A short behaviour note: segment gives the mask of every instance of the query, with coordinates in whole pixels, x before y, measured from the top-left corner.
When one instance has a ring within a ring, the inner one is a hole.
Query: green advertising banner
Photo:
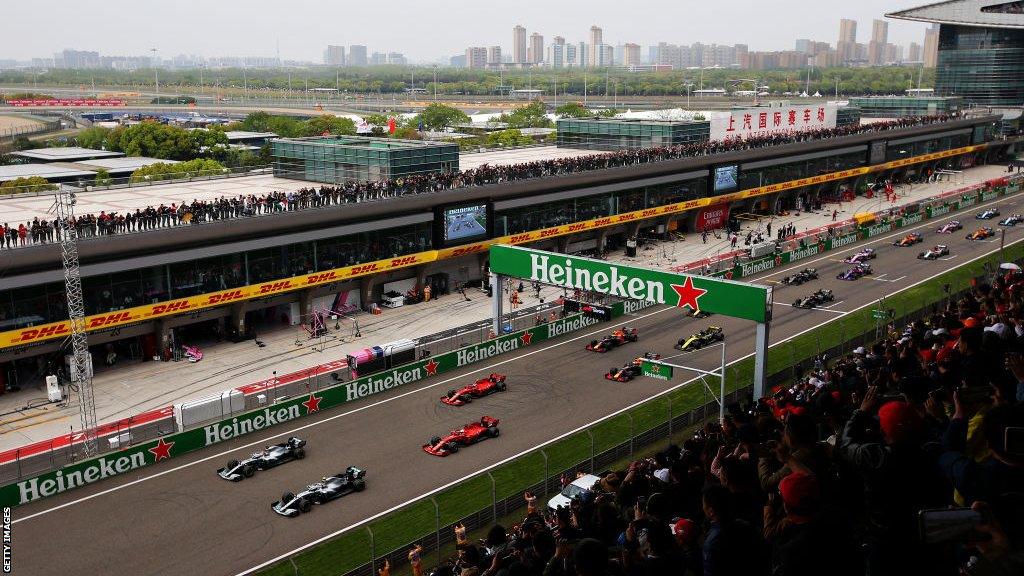
[[[856,233],[833,237],[826,241],[826,250],[829,251],[855,243],[858,238]]]
[[[598,320],[579,315],[569,317],[503,336],[481,343],[373,374],[263,408],[247,412],[198,428],[174,434],[100,457],[76,463],[55,471],[0,487],[0,506],[16,506],[89,484],[237,437],[266,429],[325,409],[334,407],[514,351],[597,324]],[[639,310],[649,305],[642,302],[623,302],[613,317]]]
[[[641,363],[641,371],[643,376],[664,380],[670,380],[673,376],[673,367],[665,364],[644,359]]]
[[[862,238],[869,238],[887,233],[893,230],[893,223],[883,223],[870,226],[865,226],[860,228]]]
[[[644,300],[666,305],[696,309],[764,323],[767,317],[766,307],[768,288],[728,280],[673,273],[614,264],[609,262],[505,245],[492,245],[490,249],[490,268],[494,273],[567,288],[599,293],[635,300]]]
[[[949,213],[953,208],[950,204],[944,203],[939,205],[933,206],[928,206],[926,209],[927,214],[929,219],[944,215]]]

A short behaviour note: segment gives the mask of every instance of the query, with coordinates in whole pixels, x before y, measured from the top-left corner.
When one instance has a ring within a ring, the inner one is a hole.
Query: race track
[[[652,308],[624,320],[639,329],[640,341],[600,355],[583,350],[585,343],[615,328],[608,324],[457,371],[452,375],[404,387],[261,433],[244,437],[140,470],[137,474],[111,479],[14,509],[14,573],[35,575],[96,574],[197,574],[236,574],[368,517],[665,390],[665,382],[644,377],[624,384],[603,380],[603,372],[649,350],[672,356],[675,341],[713,323],[724,327],[730,360],[753,352],[751,323],[719,316],[697,320],[684,317],[674,309]],[[973,243],[963,237],[977,225],[974,210],[951,216],[962,220],[966,229],[948,236],[934,233],[946,220],[931,221],[802,261],[762,276],[773,281],[807,266],[817,267],[821,279],[798,287],[775,286],[772,342],[784,339],[977,256],[998,250],[1000,237]],[[311,513],[290,520],[276,515],[268,507],[284,490],[294,491],[326,474],[336,473],[351,464],[367,469],[367,491],[313,509]],[[220,480],[214,472],[227,461],[294,434],[308,439],[307,457],[236,484]],[[425,454],[419,447],[431,437],[485,415],[500,417],[502,435],[443,459]],[[438,402],[443,393],[494,370],[508,374],[508,390],[455,408]],[[837,262],[867,245],[878,249],[874,276],[850,282],[835,279],[848,265]],[[787,305],[819,288],[833,288],[837,301],[828,311],[795,309]],[[917,253],[937,243],[950,245],[951,260],[917,261]],[[721,351],[716,348],[688,355],[685,362],[713,369]],[[891,247],[892,241],[913,229],[924,233],[924,243],[908,248]],[[1024,210],[1024,194],[984,204],[998,206],[1004,214]],[[1023,232],[1009,227],[1006,242],[1020,239]]]

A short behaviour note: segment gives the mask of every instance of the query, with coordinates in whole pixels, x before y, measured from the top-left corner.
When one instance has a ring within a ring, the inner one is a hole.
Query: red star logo
[[[319,403],[322,401],[322,397],[318,397],[314,394],[311,394],[309,398],[305,401],[300,404],[304,405],[307,409],[307,414],[318,411],[319,407]]]
[[[523,343],[524,346],[529,345],[530,345],[533,336],[531,332],[527,331],[521,335],[521,339]]]
[[[682,285],[672,284],[669,286],[675,291],[678,296],[678,300],[677,307],[681,307],[688,306],[695,311],[699,309],[698,302],[699,298],[705,294],[707,290],[694,287],[692,281],[692,277],[687,277]]]
[[[725,279],[730,279],[730,281],[733,277],[733,272],[732,270],[728,270],[724,275]]]
[[[170,452],[175,442],[165,442],[163,438],[160,438],[157,445],[147,450],[155,456],[155,462],[158,462],[163,459],[168,459],[171,457]]]
[[[436,375],[439,364],[432,357],[424,366],[428,375]]]

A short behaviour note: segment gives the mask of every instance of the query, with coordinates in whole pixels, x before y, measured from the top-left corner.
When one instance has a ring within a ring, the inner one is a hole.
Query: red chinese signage
[[[724,227],[728,219],[729,211],[729,204],[717,204],[719,205],[709,206],[704,208],[698,213],[695,227],[697,231],[709,230]]]
[[[813,104],[798,106],[788,106],[772,108],[756,108],[744,110],[736,110],[711,118],[711,140],[719,140],[738,138],[746,138],[776,133],[788,133],[836,127],[836,108],[832,106]]]
[[[7,100],[8,105],[14,107],[103,107],[122,106],[126,105],[126,101],[119,99],[21,99],[19,100]]]

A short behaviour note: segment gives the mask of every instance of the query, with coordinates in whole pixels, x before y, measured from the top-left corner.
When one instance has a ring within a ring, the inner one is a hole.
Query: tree
[[[198,159],[174,164],[170,163],[158,163],[147,166],[134,171],[129,179],[133,182],[152,181],[171,179],[180,179],[221,174],[228,170],[224,166],[214,160],[206,159]]]
[[[602,109],[599,113],[598,111],[598,116],[607,118],[611,118],[616,116],[619,112],[617,109],[613,108]]]
[[[352,135],[356,134],[356,126],[353,120],[343,117],[339,117],[331,115],[323,115],[308,119],[303,130],[303,136],[318,136],[326,133],[334,135]]]
[[[508,114],[503,114],[499,117],[499,121],[508,124],[508,128],[547,127],[552,127],[552,121],[546,117],[546,107],[542,101],[536,100],[528,105],[517,109]]]
[[[416,118],[418,124],[422,124],[426,130],[441,131],[460,123],[465,123],[470,121],[469,116],[456,108],[442,104],[436,103],[432,103],[425,108]]]
[[[94,182],[94,186],[109,186],[112,182],[112,178],[107,170],[101,168],[96,171]]]
[[[373,113],[374,114],[369,114],[364,117],[365,122],[374,127],[382,127],[387,126],[388,122],[388,116],[383,114]]]
[[[533,139],[525,135],[518,129],[508,129],[488,134],[486,138],[486,144],[489,146],[520,146],[532,144],[534,143]]]
[[[93,126],[82,130],[76,137],[78,145],[85,148],[100,150],[105,149],[107,139],[111,132],[111,129],[97,126]]]
[[[9,194],[23,192],[35,192],[51,190],[56,190],[58,186],[50,183],[45,178],[37,176],[21,177],[3,183],[0,187],[0,193]]]
[[[584,107],[582,103],[578,102],[569,102],[555,108],[555,114],[560,118],[578,118],[592,116],[593,114],[588,108]]]

